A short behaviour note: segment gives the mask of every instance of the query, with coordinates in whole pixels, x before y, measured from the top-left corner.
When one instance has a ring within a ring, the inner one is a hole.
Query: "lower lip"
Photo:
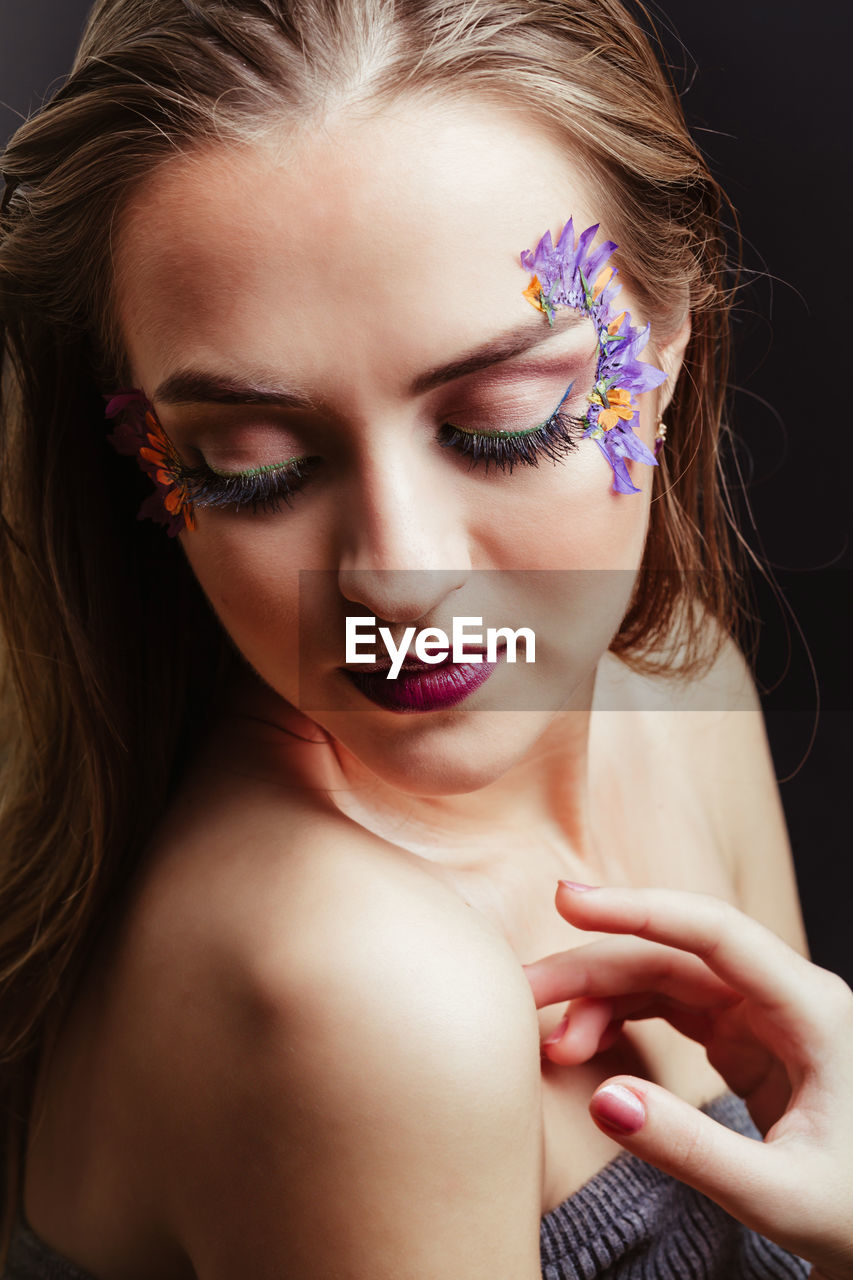
[[[403,669],[396,678],[389,679],[386,672],[367,673],[344,669],[344,673],[360,692],[376,704],[388,710],[405,713],[425,712],[444,709],[460,703],[489,679],[499,662],[482,661],[478,663],[458,663],[446,662],[438,667],[407,671]]]

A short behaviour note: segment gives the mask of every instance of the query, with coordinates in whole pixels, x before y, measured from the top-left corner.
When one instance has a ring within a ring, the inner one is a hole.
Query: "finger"
[[[576,1065],[588,1060],[614,1043],[625,1021],[663,1019],[687,1037],[707,1047],[716,1033],[712,1015],[675,1005],[653,992],[648,992],[614,999],[599,999],[583,998],[572,1001],[566,1016],[556,1029],[542,1044],[543,1055],[558,1065]],[[767,1051],[761,1049],[762,1060],[767,1061]],[[739,1039],[737,1048],[742,1052],[742,1043]]]
[[[545,957],[524,967],[538,1008],[580,997],[608,997],[651,991],[700,1007],[709,1007],[734,1002],[742,997],[715,974],[696,956],[659,943],[631,937],[603,939]]]
[[[655,1084],[629,1076],[616,1076],[604,1082],[593,1095],[589,1105],[590,1114],[601,1130],[621,1144],[624,1148],[710,1197],[736,1218],[765,1235],[768,1227],[777,1238],[779,1205],[790,1204],[792,1189],[789,1171],[791,1156],[775,1148],[785,1144],[767,1144],[737,1133]]]
[[[734,1093],[749,1100],[754,1119],[764,1133],[784,1111],[790,1098],[792,1080],[800,1081],[802,1074],[795,1066],[789,1069],[781,1059],[779,1050],[767,1045],[757,1038],[747,1012],[738,1006],[733,1019],[714,1010],[709,1012],[683,1008],[668,1001],[650,997],[640,1004],[640,996],[612,1001],[613,1024],[658,1018],[667,1021],[675,1030],[706,1048],[709,1061],[724,1079]],[[756,1118],[756,1107],[761,1113],[761,1123]]]
[[[608,1000],[581,1000],[573,1001],[566,1017],[556,1030],[542,1044],[542,1052],[551,1061],[558,1065],[577,1065],[589,1060],[601,1049],[603,1040],[612,1027],[614,1015],[612,1002]]]
[[[795,1025],[805,1017],[813,1027],[812,1012],[821,1003],[814,997],[822,972],[768,929],[723,900],[710,895],[664,889],[591,888],[580,892],[561,880],[556,899],[559,912],[576,927],[632,934],[695,954],[727,984],[765,1006],[779,1012]]]

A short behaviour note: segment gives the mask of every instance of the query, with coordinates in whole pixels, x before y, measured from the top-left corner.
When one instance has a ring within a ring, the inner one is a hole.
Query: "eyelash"
[[[447,437],[441,441],[442,447],[454,447],[471,458],[471,469],[484,460],[486,475],[491,462],[503,471],[509,470],[511,474],[515,464],[538,466],[540,457],[547,457],[557,462],[578,448],[580,430],[585,424],[585,419],[570,416],[562,410],[562,403],[548,419],[532,430],[508,433],[471,432],[448,424],[441,428]]]
[[[207,464],[182,468],[179,479],[187,488],[191,500],[201,506],[238,509],[248,506],[254,512],[280,512],[282,502],[291,507],[295,495],[319,462],[318,458],[308,457],[238,473],[217,472]]]
[[[548,419],[531,430],[519,432],[474,432],[445,423],[440,429],[445,438],[440,441],[442,448],[453,448],[470,459],[470,470],[484,462],[486,475],[492,463],[502,471],[512,473],[514,465],[537,466],[542,456],[557,462],[578,448],[580,429],[585,426],[585,419],[572,417],[563,411],[562,402]],[[238,473],[217,472],[207,464],[182,467],[179,479],[185,484],[192,500],[201,506],[238,509],[247,506],[254,511],[279,512],[283,501],[288,507],[319,462],[320,458],[308,457]]]

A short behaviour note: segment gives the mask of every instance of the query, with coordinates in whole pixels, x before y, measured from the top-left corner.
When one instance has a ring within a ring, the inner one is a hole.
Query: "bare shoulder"
[[[129,928],[140,1026],[155,1049],[145,1073],[161,1155],[157,1174],[178,1237],[201,1280],[235,1276],[381,1275],[537,1278],[541,1171],[541,1123],[538,1025],[529,986],[507,943],[413,857],[310,803],[253,799],[250,831],[231,805],[210,824],[182,832],[181,860],[162,850],[159,871],[143,891]]]
[[[699,675],[643,676],[630,671],[620,663],[612,678],[611,701],[617,698],[642,719],[644,733],[667,770],[665,786],[681,785],[697,797],[705,822],[729,870],[739,907],[780,934],[791,945],[805,954],[807,947],[798,898],[790,845],[759,698],[749,665],[734,640],[719,633],[716,623],[708,619],[708,645],[715,656]]]
[[[650,655],[650,659],[665,661],[665,670],[660,674],[645,674],[612,653],[605,654],[600,673],[601,689],[596,688],[596,704],[607,709],[627,709],[633,711],[676,711],[713,713],[722,724],[723,713],[742,710],[760,710],[752,674],[743,654],[733,639],[722,631],[715,619],[708,617],[697,621],[697,628],[704,642],[704,661],[693,667],[687,665],[686,647],[675,639],[664,658],[656,653]]]

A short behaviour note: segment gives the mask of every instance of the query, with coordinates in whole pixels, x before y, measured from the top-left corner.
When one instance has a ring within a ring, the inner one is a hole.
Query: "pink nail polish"
[[[563,887],[575,892],[585,892],[597,887],[563,879],[558,882]]]
[[[646,1118],[645,1108],[640,1099],[632,1091],[621,1085],[614,1084],[602,1087],[593,1096],[590,1103],[590,1111],[594,1118],[610,1129],[624,1135],[636,1134],[644,1125]]]
[[[565,1016],[554,1031],[542,1042],[543,1047],[557,1043],[561,1038],[567,1029],[569,1024],[569,1017]]]

